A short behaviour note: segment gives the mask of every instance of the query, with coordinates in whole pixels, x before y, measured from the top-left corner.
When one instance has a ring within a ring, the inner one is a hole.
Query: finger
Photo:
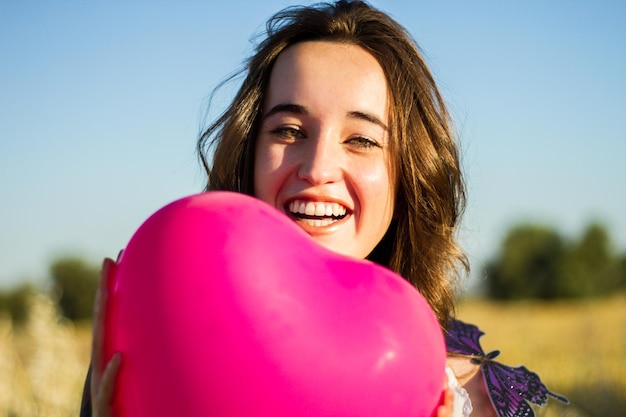
[[[121,356],[119,353],[115,353],[107,365],[104,372],[102,376],[100,391],[100,400],[106,404],[111,404],[115,383],[115,379],[118,373],[121,363]]]
[[[444,405],[449,406],[451,410],[454,400],[454,394],[452,390],[450,389],[446,389],[444,393],[444,402],[443,400]]]
[[[107,287],[107,282],[110,281],[110,277],[115,274],[116,265],[111,259],[107,258],[103,262],[99,283],[94,302],[93,313],[93,324],[92,347],[91,351],[92,355],[91,361],[92,363],[92,382],[98,385],[103,366],[102,350],[104,334],[104,324],[106,305],[108,292]]]
[[[454,395],[452,390],[447,388],[447,382],[446,387],[442,394],[442,403],[438,406],[436,415],[439,417],[451,417],[452,415],[453,409]]]
[[[114,392],[115,380],[121,364],[121,356],[119,353],[115,353],[107,364],[104,371],[99,385],[94,397],[93,417],[110,417],[112,414],[112,405]]]
[[[101,388],[100,392],[103,397],[110,399],[113,391],[114,381],[120,367],[121,363],[121,357],[120,353],[116,352],[108,363],[102,376],[101,384]]]
[[[107,257],[103,262],[102,268],[100,274],[99,284],[97,289],[93,307],[93,321],[92,325],[93,329],[92,340],[92,364],[96,369],[98,373],[101,369],[101,364],[100,349],[103,336],[103,328],[102,324],[104,320],[104,311],[106,300],[107,291],[106,286],[107,277],[110,261]]]
[[[438,405],[436,416],[439,417],[452,417],[452,409],[450,406],[444,405],[440,405],[439,407]]]

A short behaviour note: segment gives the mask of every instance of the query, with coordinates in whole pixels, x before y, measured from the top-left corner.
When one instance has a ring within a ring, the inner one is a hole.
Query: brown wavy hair
[[[396,179],[395,216],[386,234],[368,258],[391,269],[412,283],[428,300],[443,327],[453,315],[457,277],[462,269],[468,270],[467,259],[455,240],[455,232],[465,204],[465,190],[459,159],[459,154],[449,114],[433,78],[416,43],[405,29],[389,16],[363,2],[342,0],[332,4],[324,3],[312,6],[287,8],[268,19],[265,35],[244,69],[245,78],[233,101],[223,114],[201,134],[198,143],[199,156],[208,175],[207,190],[226,190],[252,194],[255,143],[261,118],[263,102],[272,69],[279,54],[291,45],[307,41],[341,42],[360,46],[374,56],[383,69],[388,84],[389,96],[392,174]]]

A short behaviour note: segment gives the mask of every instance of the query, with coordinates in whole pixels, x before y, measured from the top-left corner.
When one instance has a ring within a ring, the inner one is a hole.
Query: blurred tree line
[[[621,290],[626,290],[626,254],[617,252],[613,246],[607,229],[601,224],[593,223],[587,226],[579,238],[568,239],[551,227],[533,224],[523,224],[511,228],[505,237],[496,256],[487,263],[485,270],[486,278],[484,282],[488,298],[503,300],[528,299],[542,299],[546,300],[603,296]]]
[[[78,257],[62,257],[53,261],[49,268],[50,296],[57,302],[61,315],[70,320],[75,321],[91,319],[93,303],[98,285],[100,272],[100,267],[93,265]],[[9,314],[16,323],[23,323],[28,315],[28,299],[30,294],[38,289],[31,284],[27,283],[9,291],[0,292],[0,313]]]
[[[614,248],[607,229],[599,223],[591,223],[579,238],[569,239],[550,226],[531,224],[522,224],[511,228],[505,236],[498,253],[486,264],[484,285],[487,297],[500,300],[577,298],[603,296],[616,291],[626,290],[626,254],[617,252]],[[63,316],[73,321],[91,319],[92,307],[98,283],[100,267],[76,257],[61,257],[52,262],[49,269],[49,280],[52,298],[56,300]],[[0,314],[8,312],[16,323],[26,320],[28,312],[27,302],[29,294],[37,289],[31,284],[25,284],[10,291],[0,292]]]

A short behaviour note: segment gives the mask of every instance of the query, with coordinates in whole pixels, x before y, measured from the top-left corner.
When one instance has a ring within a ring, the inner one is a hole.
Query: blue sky
[[[104,256],[115,256],[147,216],[170,201],[203,189],[203,175],[195,155],[195,139],[205,120],[207,100],[214,87],[241,64],[250,52],[251,39],[273,12],[294,3],[286,0],[222,2],[123,1],[0,1],[0,286],[10,286],[23,281],[44,282],[51,259],[71,253],[98,263]],[[453,114],[459,132],[470,201],[460,236],[477,275],[483,262],[494,254],[508,226],[525,220],[545,223],[575,237],[589,221],[598,220],[609,226],[617,251],[626,251],[626,43],[626,1],[527,1],[523,2],[378,0],[371,3],[391,14],[411,32],[421,46]]]

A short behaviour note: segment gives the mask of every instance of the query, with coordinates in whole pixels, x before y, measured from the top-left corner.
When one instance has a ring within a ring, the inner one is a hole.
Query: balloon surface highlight
[[[250,416],[296,417],[315,416],[341,416],[430,417],[440,402],[445,376],[445,345],[440,327],[426,300],[405,279],[376,264],[344,257],[320,246],[285,215],[253,197],[227,192],[207,192],[178,200],[157,211],[140,226],[122,254],[115,277],[109,283],[105,327],[105,358],[110,358],[114,351],[122,353],[122,365],[115,386],[114,411],[122,417],[195,416],[229,417]]]

